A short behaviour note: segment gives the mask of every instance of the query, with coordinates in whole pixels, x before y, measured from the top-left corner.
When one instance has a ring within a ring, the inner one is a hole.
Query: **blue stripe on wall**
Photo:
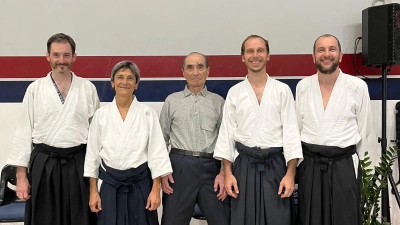
[[[144,102],[163,102],[168,95],[174,92],[183,90],[186,81],[182,80],[145,80],[140,81],[138,90],[135,93],[139,101]],[[22,102],[23,97],[27,87],[33,81],[0,81],[0,103],[13,103]],[[206,84],[209,90],[218,94],[225,98],[229,88],[241,80],[209,80]],[[98,91],[99,97],[101,102],[108,102],[112,101],[114,94],[109,81],[93,81]],[[388,100],[400,100],[400,78],[388,78],[388,93],[387,91]],[[382,95],[381,88],[382,84],[382,80],[378,78],[379,79],[369,79],[365,80],[368,85],[371,98],[371,100],[380,100]],[[289,85],[293,93],[295,93],[295,87],[299,80],[300,79],[282,79],[281,81]]]

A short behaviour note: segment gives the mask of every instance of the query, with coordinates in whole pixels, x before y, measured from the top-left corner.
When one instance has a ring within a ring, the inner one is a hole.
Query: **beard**
[[[69,72],[70,68],[71,70],[72,62],[71,64],[67,63],[51,63],[51,66],[53,70],[57,70],[58,65],[59,66],[63,66],[66,68],[62,69],[59,69],[58,72],[62,74],[66,73],[64,72]]]
[[[337,68],[339,64],[339,61],[338,60],[334,60],[332,66],[328,68],[325,68],[322,66],[320,61],[317,61],[315,64],[318,70],[323,74],[331,74],[336,71]]]

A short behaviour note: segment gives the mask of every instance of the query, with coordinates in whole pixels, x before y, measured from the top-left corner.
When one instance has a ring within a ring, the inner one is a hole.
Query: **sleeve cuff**
[[[29,162],[19,161],[12,160],[8,159],[6,162],[7,165],[11,165],[16,166],[24,167],[28,168],[29,166]]]
[[[285,157],[286,165],[290,160],[294,159],[298,159],[298,161],[297,165],[298,167],[303,160],[303,156],[302,153],[297,153],[299,154],[295,154],[288,156],[290,157]]]
[[[98,178],[98,172],[89,172],[85,171],[83,176],[85,177]]]
[[[218,160],[226,159],[227,160],[233,162],[234,160],[232,156],[233,155],[228,154],[220,153],[221,152],[215,153],[215,151],[213,157]]]
[[[158,177],[163,177],[168,175],[172,173],[173,172],[172,169],[171,167],[171,169],[167,169],[160,171],[151,172],[152,176],[152,179],[154,179]]]

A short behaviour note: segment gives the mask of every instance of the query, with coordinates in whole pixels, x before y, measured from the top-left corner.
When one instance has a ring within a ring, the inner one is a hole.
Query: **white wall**
[[[355,38],[361,35],[361,11],[370,5],[372,1],[358,0],[342,0],[330,1],[312,0],[294,1],[260,0],[243,1],[239,0],[217,0],[189,1],[185,0],[157,1],[122,1],[88,0],[83,1],[73,0],[68,1],[62,0],[21,1],[9,0],[0,0],[0,55],[6,56],[45,55],[44,41],[53,34],[59,32],[64,32],[72,36],[78,44],[77,55],[184,55],[195,50],[208,55],[221,54],[239,54],[240,44],[245,37],[251,34],[260,34],[271,41],[271,54],[296,54],[311,53],[312,45],[315,39],[320,35],[326,33],[331,33],[337,36],[342,42],[344,53],[351,53]]]

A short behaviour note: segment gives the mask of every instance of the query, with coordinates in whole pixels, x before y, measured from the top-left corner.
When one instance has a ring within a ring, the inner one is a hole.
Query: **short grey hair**
[[[122,69],[130,69],[135,76],[136,80],[136,84],[139,83],[140,79],[140,72],[137,65],[134,62],[126,60],[124,61],[118,62],[113,68],[111,74],[111,80],[113,83],[114,79],[114,78],[117,72],[118,71]]]
[[[186,62],[187,57],[192,55],[195,54],[201,55],[204,59],[206,68],[209,68],[210,64],[209,66],[209,62],[207,58],[204,54],[197,52],[192,52],[186,56],[183,60],[181,66],[183,72],[184,70],[184,69]]]

